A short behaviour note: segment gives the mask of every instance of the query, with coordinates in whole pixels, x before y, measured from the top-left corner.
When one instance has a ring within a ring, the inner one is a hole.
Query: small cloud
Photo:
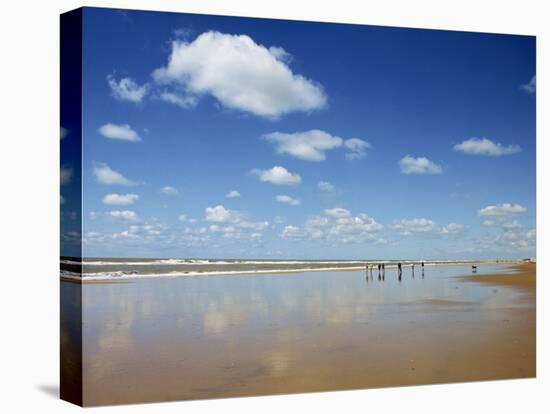
[[[227,198],[236,198],[241,197],[241,195],[238,191],[234,190],[231,191],[224,196]]]
[[[185,214],[181,214],[178,216],[178,220],[182,222],[186,222],[188,220]]]
[[[103,199],[103,203],[109,205],[117,205],[122,206],[131,205],[135,203],[140,197],[136,194],[120,194],[112,193],[106,195]]]
[[[68,135],[69,131],[69,130],[63,127],[60,127],[60,140],[62,140]]]
[[[478,215],[482,217],[502,217],[525,213],[528,209],[518,204],[505,203],[498,205],[491,205],[481,209],[478,211]]]
[[[140,136],[127,124],[115,125],[117,124],[108,123],[101,126],[97,131],[104,137],[110,139],[125,140],[123,141],[137,142],[141,141]]]
[[[212,222],[217,222],[222,223],[235,221],[238,215],[234,212],[225,208],[222,204],[214,207],[207,207],[205,210],[205,220]]]
[[[335,189],[334,185],[327,181],[320,181],[318,184],[318,189],[323,192],[333,192]]]
[[[179,193],[179,191],[175,188],[171,186],[165,186],[161,188],[160,192],[166,195],[173,196],[178,195]]]
[[[443,234],[456,234],[460,233],[464,230],[465,226],[461,224],[453,223],[449,223],[441,228],[440,233]]]
[[[198,101],[197,97],[192,95],[183,95],[176,93],[169,92],[165,91],[159,95],[160,99],[166,102],[171,103],[178,106],[183,109],[189,109],[193,108],[197,105]]]
[[[432,231],[436,228],[436,224],[434,221],[424,218],[416,218],[412,219],[403,219],[399,222],[392,226],[394,229],[401,230],[402,235],[409,235],[412,233],[424,233]]]
[[[500,224],[501,228],[506,231],[509,231],[518,230],[523,228],[523,225],[519,222],[516,220],[515,220],[508,222],[504,222]]]
[[[345,157],[350,160],[362,159],[362,158],[366,157],[368,148],[372,146],[367,142],[357,138],[351,138],[344,141],[344,146],[351,152],[345,153]]]
[[[141,102],[148,92],[149,88],[148,84],[138,85],[133,79],[129,78],[123,78],[118,81],[112,76],[110,74],[107,78],[108,83],[111,89],[111,92],[114,98],[123,101],[128,101],[132,102],[137,103]]]
[[[120,173],[112,169],[105,163],[101,163],[96,165],[93,170],[94,175],[99,183],[109,185],[133,185],[132,181],[131,181],[125,177]]]
[[[301,183],[301,179],[300,175],[291,173],[285,168],[281,166],[275,166],[270,169],[264,170],[255,169],[251,171],[252,174],[257,176],[261,182],[269,182],[275,185],[297,185]]]
[[[300,159],[310,161],[322,161],[326,159],[325,151],[340,147],[343,142],[342,138],[330,134],[324,131],[318,130],[311,130],[305,132],[289,133],[275,132],[263,135],[262,138],[275,145],[277,154],[287,154]]]
[[[520,88],[524,91],[530,94],[535,94],[536,92],[536,75],[534,75],[528,83],[520,85]]]
[[[442,170],[441,166],[429,160],[428,158],[422,157],[415,158],[408,155],[399,161],[399,165],[402,173],[407,174],[441,174]]]
[[[269,52],[278,60],[288,64],[292,61],[292,55],[291,55],[285,50],[282,47],[272,46],[269,48]]]
[[[109,217],[126,221],[136,221],[137,219],[137,215],[135,212],[128,210],[114,210],[116,211],[111,211],[107,213]]]
[[[486,138],[471,138],[459,144],[457,144],[452,148],[456,151],[459,151],[471,155],[484,155],[496,157],[501,156],[514,154],[520,152],[521,148],[517,145],[512,145],[504,146],[500,143],[496,143]]]
[[[276,152],[279,154],[287,154],[299,159],[316,162],[325,160],[327,151],[342,147],[345,147],[349,152],[345,155],[347,159],[356,159],[365,158],[367,149],[371,146],[368,142],[355,138],[345,140],[337,136],[333,135],[321,130],[316,129],[303,132],[288,133],[276,132],[269,133],[262,136],[263,139],[275,145]]]
[[[291,197],[287,195],[278,195],[274,198],[279,202],[284,203],[294,206],[300,205],[301,203],[300,201]]]
[[[292,225],[289,225],[285,226],[280,235],[282,238],[287,239],[299,240],[304,238],[306,237],[306,233],[300,230],[301,229],[297,226]]]
[[[73,174],[73,169],[69,167],[61,167],[60,172],[60,185],[64,185],[69,183],[71,181]]]
[[[336,218],[344,218],[348,217],[352,214],[349,210],[342,208],[337,208],[327,209],[323,212],[328,216]]]

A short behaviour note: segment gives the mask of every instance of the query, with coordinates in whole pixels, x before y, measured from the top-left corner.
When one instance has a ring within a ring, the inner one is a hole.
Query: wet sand
[[[131,283],[82,285],[84,405],[97,405],[290,393],[535,377],[535,266],[528,264],[516,268],[516,274],[500,273],[509,270],[503,266],[495,271],[457,278],[470,270],[466,267],[450,270],[444,267],[426,270],[426,277],[405,272],[401,282],[393,272],[386,272],[385,280],[365,278],[365,272],[322,272],[297,275],[249,276],[211,276],[166,280],[139,280]]]
[[[490,284],[506,286],[525,289],[530,291],[534,294],[536,290],[536,263],[527,263],[510,267],[512,271],[510,274],[500,274],[478,275],[474,274],[463,277],[467,280]]]

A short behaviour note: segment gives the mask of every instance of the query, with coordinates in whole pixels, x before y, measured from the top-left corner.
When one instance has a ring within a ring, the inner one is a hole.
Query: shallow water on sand
[[[506,341],[523,341],[518,330],[526,318],[530,320],[534,305],[524,300],[526,293],[510,288],[465,281],[455,276],[472,273],[467,266],[435,266],[424,269],[404,269],[400,281],[395,270],[387,270],[379,281],[378,272],[352,271],[265,275],[205,276],[169,279],[141,279],[126,283],[82,284],[84,398],[85,404],[104,404],[326,390],[530,376],[530,354],[521,359]],[[507,266],[488,265],[480,267],[478,274],[508,272]],[[503,347],[494,351],[494,340],[503,342]]]

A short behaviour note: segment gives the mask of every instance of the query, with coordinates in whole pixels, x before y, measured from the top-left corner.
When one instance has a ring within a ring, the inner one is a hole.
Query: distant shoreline
[[[421,266],[422,262],[426,266],[461,266],[478,265],[503,264],[520,265],[528,262],[521,260],[497,260],[475,261],[405,261],[401,262],[395,261],[362,261],[350,260],[349,263],[354,264],[360,263],[360,265],[352,266],[308,268],[285,268],[241,270],[220,270],[198,271],[179,271],[152,273],[125,273],[121,272],[91,273],[84,273],[83,277],[81,273],[62,270],[60,277],[62,281],[81,283],[107,283],[132,281],[141,279],[193,277],[207,276],[268,275],[305,273],[314,272],[357,271],[361,271],[366,270],[367,266],[374,266],[372,270],[377,271],[377,264],[383,264],[386,269],[394,269],[398,267],[397,263],[402,263],[403,267]],[[284,263],[295,262],[298,264],[309,263],[340,263],[345,265],[346,261],[291,261],[289,260]],[[82,266],[91,266],[84,261]],[[125,266],[125,263],[120,263],[119,266]],[[213,260],[211,265],[215,265],[215,260]],[[271,263],[278,263],[275,261],[268,261]],[[159,265],[158,263],[151,262],[152,264]],[[244,259],[242,262],[247,263]]]

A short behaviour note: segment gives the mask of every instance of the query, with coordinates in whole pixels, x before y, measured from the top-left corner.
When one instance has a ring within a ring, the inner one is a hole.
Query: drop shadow
[[[60,390],[59,385],[55,384],[56,385],[50,384],[43,384],[35,386],[37,389],[47,395],[56,399],[60,399]]]

